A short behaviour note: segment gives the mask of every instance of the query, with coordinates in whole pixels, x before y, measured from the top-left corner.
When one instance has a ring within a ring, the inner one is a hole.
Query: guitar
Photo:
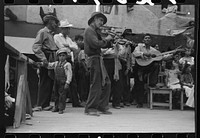
[[[160,53],[162,52],[156,51],[151,52],[151,55],[153,55],[147,58],[136,57],[136,62],[141,66],[146,66],[153,62],[154,61],[158,61],[162,60],[164,55],[170,54],[180,51],[184,51],[184,49],[177,49],[179,48],[176,49],[171,51]]]

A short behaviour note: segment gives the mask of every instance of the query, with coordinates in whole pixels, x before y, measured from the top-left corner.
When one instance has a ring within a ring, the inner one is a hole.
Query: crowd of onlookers
[[[85,107],[87,101],[90,88],[90,84],[91,78],[88,66],[88,56],[84,50],[84,36],[80,35],[76,35],[73,41],[69,36],[72,25],[66,19],[59,22],[60,33],[54,35],[54,31],[56,30],[58,21],[57,18],[51,15],[46,15],[43,19],[45,27],[38,31],[33,47],[33,51],[38,59],[37,63],[39,78],[40,76],[40,83],[37,101],[37,106],[33,108],[33,111],[41,111],[43,110],[48,111],[50,110],[61,114],[65,111],[66,102],[71,102],[73,107]],[[159,50],[158,44],[157,47],[150,46],[150,42],[152,41],[152,36],[149,34],[145,34],[142,42],[138,44],[129,42],[122,44],[117,44],[106,49],[102,50],[103,55],[102,55],[105,67],[107,71],[111,84],[111,92],[109,98],[109,100],[113,108],[118,109],[128,106],[134,105],[138,108],[142,108],[145,101],[145,96],[147,79],[151,79],[150,84],[151,87],[160,87],[156,85],[157,81],[153,82],[155,77],[155,81],[160,70],[165,73],[165,77],[164,86],[174,90],[179,89],[184,89],[187,98],[186,105],[194,107],[194,76],[195,71],[194,64],[195,64],[194,57],[191,55],[193,51],[193,39],[192,39],[186,35],[187,39],[188,40],[183,52],[177,52],[169,55],[170,58],[166,60],[156,62],[156,65],[151,64],[148,68],[137,66],[137,56],[146,57],[150,56],[144,51],[148,49],[143,47],[149,45],[150,50]],[[11,107],[9,95],[6,95],[6,105],[9,109]],[[52,99],[52,93],[53,95],[53,100],[55,103],[54,107],[49,103]],[[150,78],[148,78],[147,73],[150,73]],[[140,49],[144,48],[143,51]]]

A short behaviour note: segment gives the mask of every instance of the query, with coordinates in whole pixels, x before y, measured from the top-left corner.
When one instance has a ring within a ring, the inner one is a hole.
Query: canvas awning
[[[178,15],[175,13],[169,13],[167,14],[161,18],[159,20],[159,33],[160,35],[171,36],[174,34],[176,35],[184,32],[188,30],[188,29],[192,29],[190,28],[192,27],[187,25],[192,21],[194,21],[194,18],[185,16]]]

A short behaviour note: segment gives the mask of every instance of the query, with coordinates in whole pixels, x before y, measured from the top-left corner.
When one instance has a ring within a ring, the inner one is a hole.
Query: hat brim
[[[60,51],[56,53],[56,57],[57,56],[62,53],[65,53],[67,55],[69,54],[65,51]]]
[[[73,25],[71,24],[62,26],[61,25],[58,27],[62,28],[66,28],[73,27]]]
[[[104,14],[100,13],[99,13],[97,14],[96,14],[89,19],[88,21],[88,25],[90,25],[94,19],[94,17],[102,17],[104,19],[104,23],[102,24],[106,24],[107,20],[107,18]]]

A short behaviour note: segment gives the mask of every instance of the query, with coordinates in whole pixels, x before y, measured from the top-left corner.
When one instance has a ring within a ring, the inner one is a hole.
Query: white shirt
[[[66,36],[66,38],[64,37],[62,33],[60,33],[55,35],[54,36],[54,40],[56,44],[59,49],[65,47],[69,47],[74,49],[78,49],[78,47],[76,43],[71,40],[72,39],[68,37],[70,36]],[[72,62],[74,62],[74,56],[72,51],[70,49],[70,54],[72,58]]]

